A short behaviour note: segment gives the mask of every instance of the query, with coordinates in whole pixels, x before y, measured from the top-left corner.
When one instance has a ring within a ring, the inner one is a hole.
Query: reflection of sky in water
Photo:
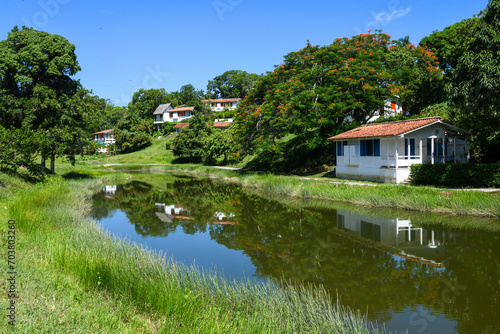
[[[417,334],[433,334],[456,333],[454,321],[451,321],[443,316],[431,311],[424,306],[419,305],[415,307],[408,307],[402,312],[396,312],[392,313],[392,319],[385,323],[385,327],[388,331],[399,334],[400,333]],[[402,331],[400,328],[405,328],[408,330]]]
[[[184,264],[190,267],[193,263],[202,270],[207,270],[216,269],[230,279],[240,279],[253,276],[255,273],[255,268],[250,259],[239,250],[231,250],[211,239],[208,231],[204,232],[199,232],[192,235],[184,233],[182,229],[182,224],[178,226],[175,232],[171,232],[167,237],[144,237],[137,234],[133,225],[129,223],[126,214],[120,210],[113,210],[109,217],[102,219],[99,223],[103,230],[127,240],[152,249],[166,253],[167,257],[172,257],[176,261]]]

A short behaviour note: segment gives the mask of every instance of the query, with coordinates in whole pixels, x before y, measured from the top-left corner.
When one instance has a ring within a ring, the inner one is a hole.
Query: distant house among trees
[[[233,110],[237,108],[241,100],[241,98],[231,98],[227,99],[219,99],[207,100],[203,100],[203,102],[208,103],[210,103],[210,106],[211,110],[216,112],[218,111],[222,111],[226,108],[230,110]]]
[[[336,177],[355,179],[379,181],[391,183],[401,183],[410,177],[410,165],[418,163],[447,163],[468,162],[470,157],[468,137],[470,133],[446,122],[440,117],[431,117],[393,122],[367,124],[327,139],[336,142],[336,153],[337,157],[336,172]]]
[[[193,116],[194,107],[180,107],[174,108],[171,103],[166,104],[162,104],[157,107],[153,114],[154,118],[154,123],[157,127],[158,130],[163,122],[180,122]]]
[[[100,146],[98,150],[98,153],[106,153],[108,145],[116,143],[116,141],[114,137],[113,136],[113,129],[107,129],[109,130],[104,130],[99,132],[93,133],[94,138],[95,142],[96,140]]]

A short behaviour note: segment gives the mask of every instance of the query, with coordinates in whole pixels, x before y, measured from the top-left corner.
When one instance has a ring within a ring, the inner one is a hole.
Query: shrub
[[[473,165],[469,164],[415,164],[411,166],[411,182],[415,185],[429,185],[451,187],[500,187],[500,164],[477,164]]]

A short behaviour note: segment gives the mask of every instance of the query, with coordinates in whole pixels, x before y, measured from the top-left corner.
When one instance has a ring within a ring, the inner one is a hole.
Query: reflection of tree
[[[114,196],[106,196],[104,190],[94,196],[93,200],[94,212],[92,217],[96,219],[101,219],[109,216],[112,210],[119,209],[125,213],[130,223],[134,225],[137,233],[143,236],[161,236],[165,237],[170,233],[176,229],[176,225],[164,223],[156,216],[157,209],[154,204],[158,201],[172,201],[168,193],[163,192],[153,189],[152,186],[143,182],[133,181],[126,184],[118,185]]]
[[[212,239],[230,249],[240,250],[251,259],[259,276],[279,279],[284,278],[293,282],[323,284],[335,296],[338,291],[344,303],[363,310],[367,309],[381,320],[389,320],[391,312],[420,304],[427,305],[436,312],[443,312],[457,319],[459,332],[499,331],[496,313],[500,306],[500,235],[492,233],[488,235],[479,232],[451,233],[457,240],[445,239],[447,256],[445,267],[437,268],[432,265],[395,256],[390,252],[374,246],[373,242],[364,242],[360,236],[337,228],[337,210],[329,208],[308,208],[294,202],[279,203],[271,199],[245,193],[239,186],[205,180],[181,179],[168,184],[169,191],[158,191],[147,183],[135,182],[118,186],[115,195],[107,198],[103,192],[94,197],[94,218],[105,217],[115,209],[123,210],[140,235],[166,236],[180,225],[185,233],[191,234],[208,231]],[[188,219],[177,218],[170,222],[162,222],[155,213],[159,210],[154,203],[177,204],[190,213]],[[235,225],[212,224],[216,211],[234,215]],[[455,283],[468,289],[453,288]]]
[[[500,325],[498,316],[500,307],[500,237],[499,233],[491,234],[476,232],[469,232],[461,241],[448,246],[452,256],[447,263],[446,267],[449,271],[449,280],[440,283],[440,290],[431,306],[437,311],[442,311],[453,316],[458,320],[457,329],[458,333],[500,333]]]
[[[235,211],[238,224],[233,226],[212,226],[210,232],[212,237],[229,248],[244,250],[244,253],[251,257],[259,275],[278,279],[283,278],[299,283],[304,282],[322,284],[335,296],[337,292],[341,294],[344,302],[361,309],[378,310],[400,310],[410,305],[425,304],[427,299],[435,293],[442,274],[432,266],[413,261],[399,260],[390,253],[378,250],[369,245],[347,238],[346,234],[334,228],[337,215],[335,211],[285,208],[273,201],[266,200],[255,196],[247,198],[248,204]]]

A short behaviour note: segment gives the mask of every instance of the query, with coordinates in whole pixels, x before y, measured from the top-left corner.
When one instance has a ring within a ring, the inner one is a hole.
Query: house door
[[[344,153],[347,158],[347,164],[353,164],[356,160],[356,155],[355,157],[356,151],[355,146],[353,145],[348,145],[344,147]]]

